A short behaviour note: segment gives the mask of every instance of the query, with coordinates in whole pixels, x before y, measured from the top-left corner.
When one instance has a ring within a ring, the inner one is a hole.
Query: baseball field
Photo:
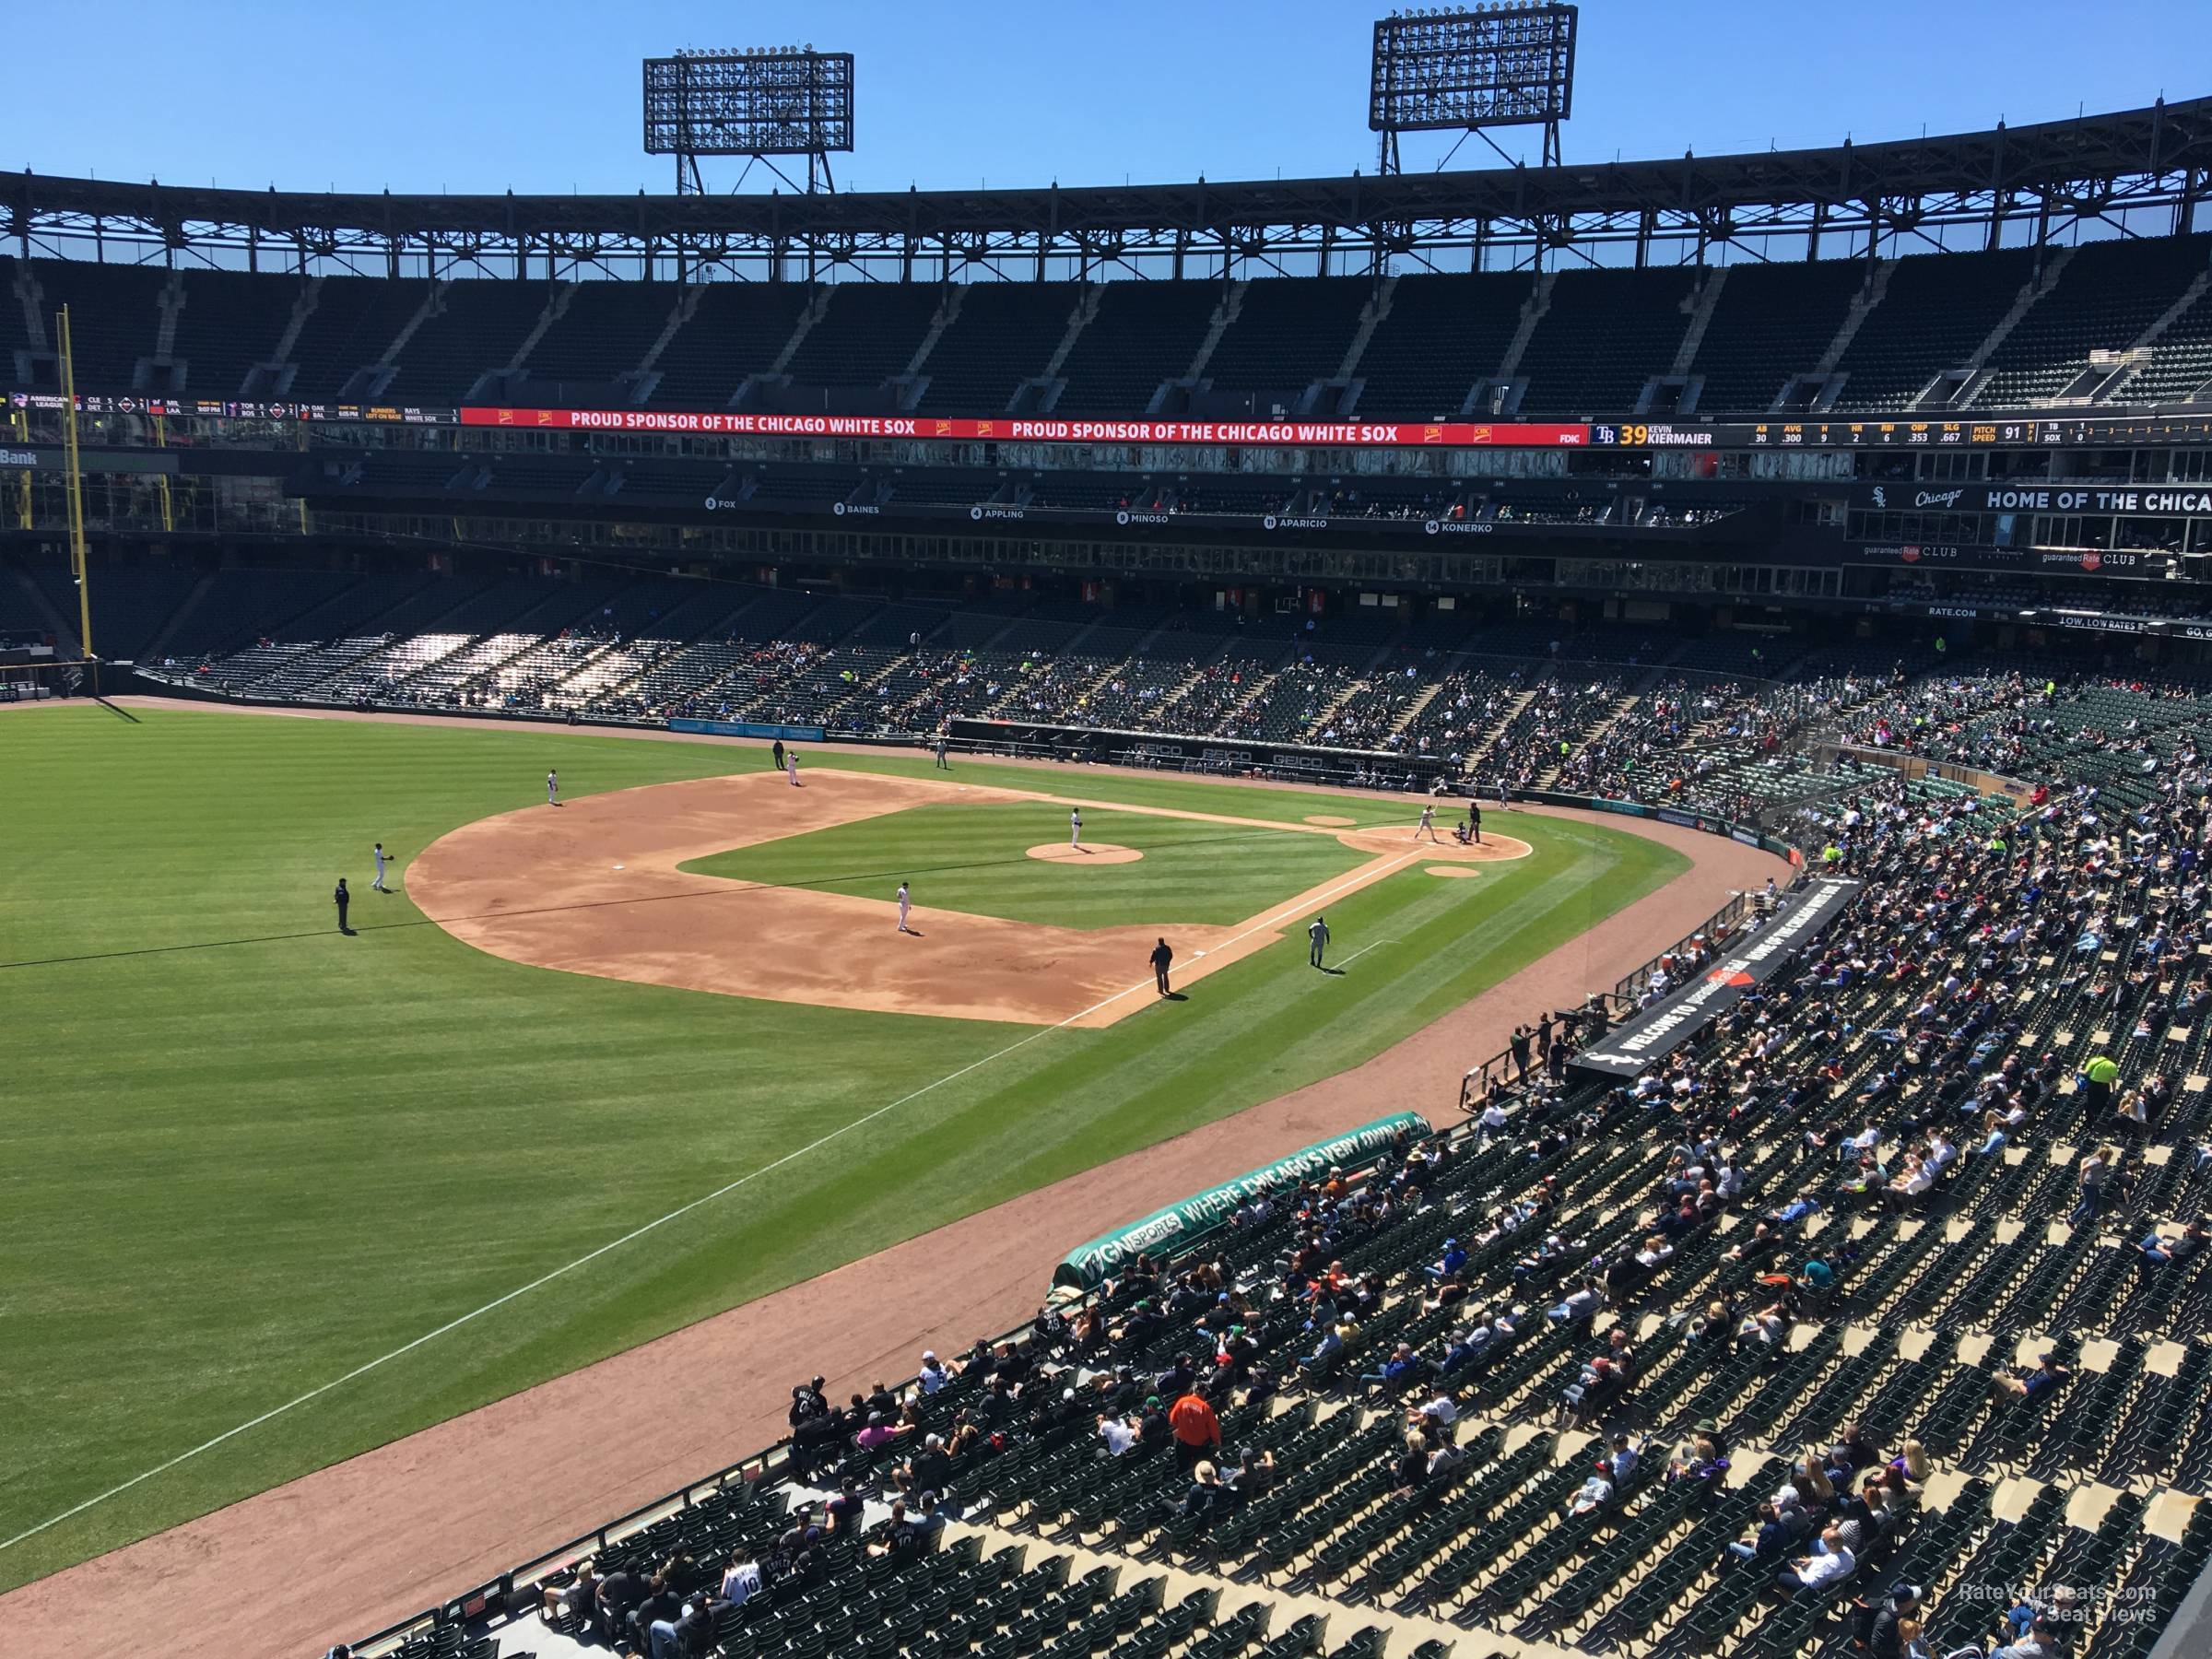
[[[7,855],[0,888],[0,1186],[8,1229],[0,1254],[0,1590],[15,1586],[1365,1061],[1671,879],[1687,861],[1653,840],[1570,820],[1491,812],[1483,853],[1411,841],[1418,801],[1192,782],[1174,776],[830,751],[806,753],[794,789],[759,748],[494,726],[462,727],[82,704],[0,714]],[[1157,995],[1147,954],[1163,935],[1177,952],[1175,1001]],[[370,891],[375,841],[396,854],[391,894]],[[1308,922],[1328,921],[1328,972],[1309,966]],[[339,934],[331,891],[346,876],[352,933]],[[893,891],[911,884],[913,932],[899,934]],[[545,805],[544,773],[557,766],[566,806]],[[1091,853],[1065,848],[1076,809]]]

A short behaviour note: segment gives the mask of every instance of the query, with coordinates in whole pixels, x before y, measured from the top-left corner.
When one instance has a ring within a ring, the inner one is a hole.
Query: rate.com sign
[[[1634,1077],[1676,1049],[1758,985],[1764,984],[1799,954],[1856,896],[1863,885],[1854,879],[1822,880],[1784,898],[1773,918],[1750,935],[1741,947],[1719,959],[1687,985],[1607,1033],[1602,1040],[1574,1055],[1571,1065],[1583,1071],[1616,1079]]]

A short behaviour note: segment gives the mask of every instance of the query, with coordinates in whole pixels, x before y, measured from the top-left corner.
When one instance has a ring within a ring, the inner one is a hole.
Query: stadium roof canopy
[[[18,175],[0,184],[0,230],[17,253],[140,262],[389,274],[922,278],[971,276],[1243,275],[1361,270],[1388,260],[1400,269],[1527,266],[1544,261],[1690,263],[1728,243],[1748,258],[1888,253],[2048,240],[2097,221],[2125,235],[2188,230],[2212,182],[2212,98],[2093,117],[1908,140],[1706,158],[1290,181],[1000,190],[702,195],[481,195],[278,193]]]

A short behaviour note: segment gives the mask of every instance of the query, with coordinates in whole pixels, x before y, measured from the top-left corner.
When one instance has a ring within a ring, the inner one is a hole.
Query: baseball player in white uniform
[[[1433,827],[1433,816],[1434,808],[1432,804],[1424,804],[1421,809],[1419,822],[1413,839],[1418,841],[1425,831],[1432,841],[1441,842]]]
[[[794,787],[799,787],[798,771],[796,761],[795,748],[787,748],[785,755],[785,767],[789,782]]]
[[[1071,810],[1071,837],[1070,845],[1072,850],[1080,850],[1081,820],[1079,807]]]
[[[559,805],[558,794],[558,779],[556,771],[549,770],[547,778],[547,800],[549,805]]]
[[[371,889],[388,893],[391,889],[385,885],[386,853],[380,841],[375,843],[373,850],[375,874]]]
[[[898,932],[902,935],[912,932],[908,921],[911,901],[909,884],[903,879],[897,889],[896,897],[899,913]]]

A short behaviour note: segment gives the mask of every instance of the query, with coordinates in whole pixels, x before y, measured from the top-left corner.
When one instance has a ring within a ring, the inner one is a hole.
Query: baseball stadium
[[[8,1109],[0,1113],[0,1652],[422,1659],[1432,1659],[2182,1658],[2212,1634],[2212,97],[2010,123],[1954,119],[1814,147],[1687,153],[1654,98],[1646,154],[1575,159],[1576,69],[1635,55],[1626,8],[1512,1],[1358,15],[1339,173],[1267,178],[1132,183],[1108,135],[1086,180],[860,188],[903,140],[858,101],[911,68],[830,7],[806,27],[850,42],[618,53],[623,121],[639,56],[652,190],[302,190],[21,171],[0,182],[0,989]]]

